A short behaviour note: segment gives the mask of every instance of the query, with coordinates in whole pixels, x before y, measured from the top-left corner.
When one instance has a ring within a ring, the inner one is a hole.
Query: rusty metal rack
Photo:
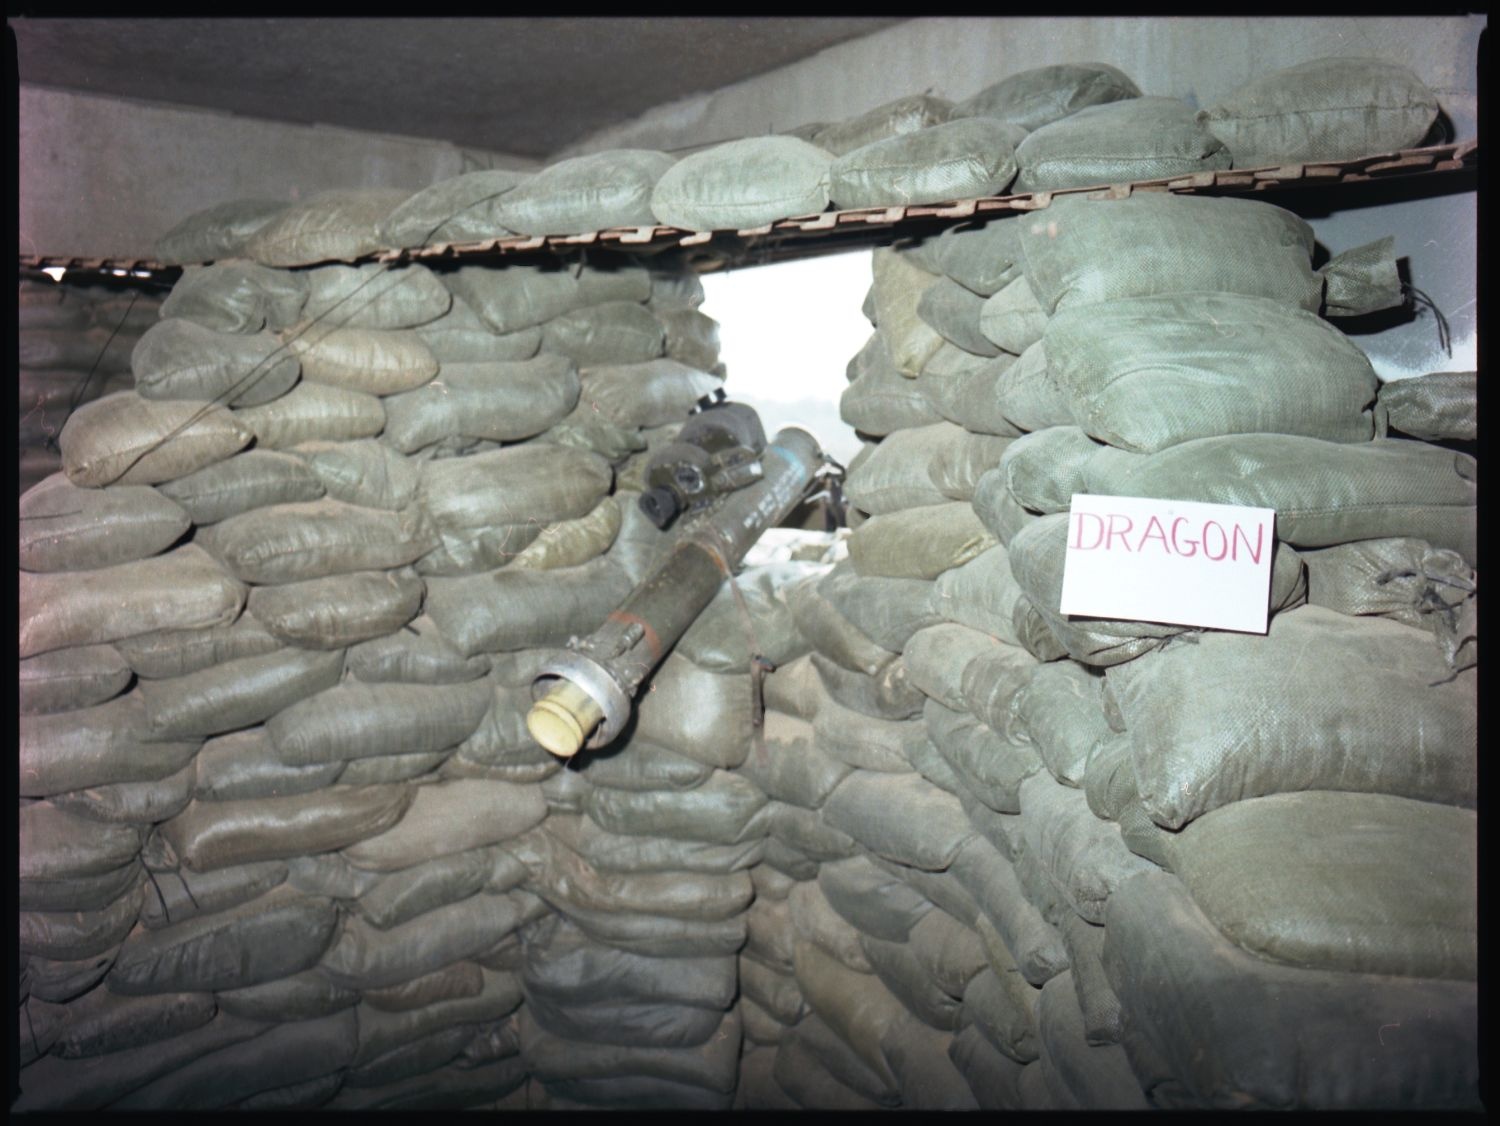
[[[458,264],[466,260],[546,256],[573,258],[592,251],[644,255],[680,252],[702,273],[729,266],[813,255],[935,231],[965,221],[1045,208],[1059,196],[1084,194],[1093,199],[1124,198],[1139,190],[1191,194],[1242,194],[1284,189],[1322,188],[1403,177],[1438,175],[1478,168],[1477,139],[1340,161],[1206,171],[1184,176],[927,204],[829,211],[779,220],[759,227],[734,231],[692,232],[665,226],[616,229],[572,235],[506,237],[475,242],[437,244],[419,248],[378,250],[353,261],[406,262]],[[40,255],[20,256],[22,271],[38,272],[48,269],[107,275],[124,280],[175,276],[180,268],[144,259],[75,258]]]

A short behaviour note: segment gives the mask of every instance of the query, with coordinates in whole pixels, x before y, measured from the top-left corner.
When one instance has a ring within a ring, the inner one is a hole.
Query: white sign
[[[1264,634],[1267,630],[1271,561],[1274,544],[1274,510],[1186,501],[1076,494],[1072,497],[1060,608],[1063,614],[1203,627]]]

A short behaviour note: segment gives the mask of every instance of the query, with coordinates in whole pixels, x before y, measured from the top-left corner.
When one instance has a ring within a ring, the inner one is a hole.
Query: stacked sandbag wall
[[[18,286],[18,337],[17,341],[19,492],[23,492],[62,467],[56,439],[70,412],[83,403],[132,386],[129,357],[140,336],[157,318],[162,295],[136,286],[81,283],[24,278]]]
[[[1356,345],[1321,315],[1360,315],[1400,299],[1388,244],[1353,250],[1312,271],[1313,236],[1298,217],[1264,203],[1155,196],[1072,202],[876,253],[869,311],[878,330],[851,366],[843,416],[872,442],[850,467],[847,495],[869,518],[850,535],[848,561],[790,598],[816,652],[769,682],[812,728],[815,748],[847,772],[822,796],[821,822],[856,842],[850,855],[789,872],[787,941],[805,1009],[787,1010],[756,1094],[760,1105],[1056,1108],[1470,1106],[1477,1105],[1475,683],[1474,376],[1451,372],[1381,385]],[[1278,512],[1267,636],[1062,616],[1058,609],[1069,502],[1077,491],[1271,506]]]
[[[551,650],[596,627],[642,575],[665,540],[636,507],[647,448],[669,440],[698,398],[718,385],[716,332],[692,275],[620,261],[559,267],[281,266],[238,257],[188,269],[132,352],[133,386],[76,409],[60,433],[62,468],[21,497],[20,1109],[536,1105],[729,1105],[738,1071],[737,955],[760,834],[722,843],[726,794],[755,811],[767,799],[734,769],[749,746],[750,648],[714,629],[660,671],[630,742],[568,768],[532,742],[523,724],[535,671]],[[783,566],[740,579],[775,620],[759,630],[773,662],[804,652],[778,592],[807,569]],[[685,803],[676,829],[657,816],[673,799]]]

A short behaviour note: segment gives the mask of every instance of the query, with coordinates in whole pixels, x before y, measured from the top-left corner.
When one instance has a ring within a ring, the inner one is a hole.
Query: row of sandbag
[[[467,173],[413,195],[397,190],[332,191],[297,205],[255,200],[229,202],[193,216],[157,241],[157,253],[165,262],[188,263],[243,256],[273,267],[355,258],[380,248],[664,225],[694,230],[745,229],[826,209],[903,205],[1179,176],[1217,169],[1345,159],[1415,146],[1427,136],[1441,110],[1435,97],[1416,75],[1399,63],[1367,58],[1328,58],[1301,64],[1251,82],[1203,112],[1173,98],[1145,97],[1130,78],[1106,63],[1066,64],[1023,70],[958,103],[926,95],[903,97],[845,121],[723,143],[680,157],[648,150],[608,150],[562,160],[534,174],[497,170]]]
[[[323,519],[271,522],[276,549],[260,553],[251,591],[196,543],[153,557],[187,530],[156,512],[154,534],[121,515],[120,499],[162,501],[174,482],[83,488],[61,479],[31,507],[63,523],[25,545],[36,585],[23,591],[23,653],[24,710],[43,713],[23,725],[22,789],[39,798],[23,810],[23,979],[56,1032],[100,1008],[113,1028],[156,1021],[177,1054],[59,1047],[22,1077],[35,1105],[102,1105],[135,1087],[132,1105],[221,1105],[242,1096],[308,1106],[331,1098],[338,1076],[355,1075],[334,1105],[452,1105],[496,1099],[525,1078],[520,1037],[503,1019],[520,1002],[512,954],[491,960],[484,953],[547,904],[516,889],[528,869],[467,838],[477,832],[511,836],[546,810],[537,788],[558,766],[526,737],[523,722],[538,645],[557,645],[593,627],[619,599],[661,538],[639,518],[631,494],[599,498],[616,515],[606,533],[532,528],[543,552],[495,586],[499,572],[476,575],[485,592],[455,576],[446,596],[401,573],[333,574],[306,601],[306,633],[279,636],[242,609],[260,592],[284,589],[297,559],[329,561]],[[322,430],[315,461],[332,470],[311,479],[368,522],[401,482],[384,441]],[[249,991],[256,1021],[217,1043],[212,1030],[177,1038],[188,1025],[161,1020],[170,1003],[142,1001],[123,1016],[111,986],[129,978],[145,994],[194,995],[193,1010],[216,1029],[232,1016],[216,995]],[[259,1067],[261,1046],[226,1055],[231,1040],[272,1032],[297,1052],[294,1029],[328,1045],[302,1067],[324,1069],[293,1092],[271,1095],[260,1085],[298,1071]],[[295,506],[229,478],[197,492],[189,522],[217,528]],[[471,494],[558,485],[566,466],[529,465],[530,475],[470,462]],[[621,386],[622,424],[657,427],[687,412],[682,394],[637,397]],[[376,624],[380,587],[415,585],[418,599],[396,619]],[[615,459],[669,433],[639,435],[602,422],[627,440]],[[619,564],[597,558],[626,524]],[[206,1091],[202,1077],[222,1071],[236,1078]],[[434,463],[463,467],[462,446]],[[205,468],[246,461],[253,449]],[[271,287],[251,284],[252,305]],[[310,1031],[325,1016],[340,1028]],[[32,1050],[48,1045],[47,1021]],[[229,540],[255,546],[258,532]]]
[[[961,617],[1022,642],[1045,661],[1068,654],[1092,666],[1109,666],[1116,731],[1113,739],[1093,706],[1095,738],[1074,741],[1072,756],[1044,755],[1057,782],[1087,789],[1087,802],[1033,780],[1027,784],[1048,813],[1036,844],[1085,839],[1102,831],[1089,812],[1118,821],[1130,848],[1170,867],[1168,830],[1228,802],[1277,794],[1227,811],[1180,835],[1176,855],[1188,855],[1187,886],[1239,946],[1240,992],[1275,988],[1276,975],[1245,952],[1319,969],[1397,972],[1414,980],[1384,995],[1394,1012],[1417,996],[1444,998],[1431,1033],[1449,1051],[1472,1039],[1472,988],[1461,984],[1473,960],[1472,893],[1465,880],[1473,848],[1473,815],[1431,804],[1473,802],[1473,693],[1465,678],[1446,684],[1448,672],[1473,663],[1473,572],[1462,555],[1415,536],[1472,552],[1472,489],[1454,489],[1448,507],[1425,511],[1379,490],[1433,488],[1456,465],[1462,480],[1467,456],[1410,442],[1371,443],[1393,457],[1419,459],[1384,471],[1368,459],[1349,461],[1346,479],[1375,487],[1374,504],[1330,504],[1327,471],[1308,472],[1340,448],[1319,440],[1299,467],[1272,457],[1288,440],[1262,434],[1221,440],[1223,464],[1241,466],[1264,445],[1258,471],[1285,490],[1303,488],[1306,513],[1278,502],[1282,536],[1339,545],[1306,553],[1307,564],[1281,548],[1273,578],[1272,609],[1296,606],[1309,598],[1346,614],[1385,613],[1431,633],[1309,609],[1277,617],[1267,640],[1212,633],[1153,654],[1182,628],[1066,619],[1056,614],[1066,517],[1033,518],[1025,509],[1064,510],[1073,491],[1204,497],[1202,467],[1167,493],[1097,483],[1071,471],[1081,458],[1115,456],[1072,425],[1013,440],[974,503],[1004,547],[988,551],[983,603]],[[1279,1072],[1260,1076],[1252,1097],[1271,1105],[1369,1105],[1390,1097],[1408,1071],[1336,1069],[1347,1081],[1294,1090],[1297,1050],[1275,1042],[1273,1021],[1253,1047],[1215,1041],[1226,1071],[1246,1067],[1256,1051],[1269,1050],[1283,1063]],[[1257,868],[1233,834],[1255,824],[1259,840],[1283,840],[1288,830],[1325,821],[1341,834],[1333,849],[1351,871],[1333,885],[1310,870],[1249,895],[1235,890],[1233,873]],[[1161,1101],[1189,1105],[1227,1099],[1222,1079],[1193,1062],[1202,1033],[1189,1033],[1167,1006],[1156,1006],[1148,1036],[1180,1071],[1153,1062],[1137,1035],[1131,1057],[1144,1084],[1162,1086]],[[1395,385],[1396,429],[1448,438],[1472,438],[1472,377],[1429,377],[1435,388]],[[894,504],[949,480],[958,442],[950,433],[904,478],[864,476],[867,503]],[[1179,282],[1118,255],[1072,264],[1070,293],[1115,296],[1110,287]],[[1321,999],[1329,1022],[1356,1022],[1375,985],[1336,974],[1302,978]],[[1452,1105],[1472,1098],[1472,1043],[1426,1084],[1405,1094],[1415,1105]],[[892,429],[921,402],[887,377],[888,395],[855,397],[861,416],[891,433],[868,458],[868,467],[901,435]],[[1434,838],[1461,860],[1455,879],[1422,889],[1419,868],[1399,863],[1418,837]],[[979,712],[1004,728],[1007,709],[980,657],[961,673],[966,693],[988,692]],[[1140,999],[1145,950],[1122,938],[1113,948],[1113,973]],[[1390,834],[1383,880],[1368,877],[1355,836]],[[1069,660],[1052,680],[1097,703],[1099,678]],[[1375,927],[1365,909],[1404,920],[1382,943],[1355,937]],[[1212,944],[1201,963],[1171,966],[1185,985],[1205,987]],[[1251,246],[1240,249],[1231,284],[1262,266]],[[1135,884],[1141,897],[1178,894],[1180,884]],[[1063,212],[1045,244],[1066,246],[1069,212]],[[1046,505],[1035,504],[1032,485],[1060,486]],[[1316,940],[1290,938],[1323,913]],[[1375,792],[1285,795],[1282,791],[1327,789]],[[1078,314],[1110,319],[1085,297]],[[1418,913],[1392,912],[1400,901],[1421,902]],[[1101,366],[1111,360],[1103,345],[1090,358]],[[1416,763],[1409,753],[1414,741],[1427,749]],[[1170,358],[1171,330],[1157,346]],[[1443,919],[1436,937],[1422,920]],[[1260,726],[1254,741],[1235,733]],[[1366,540],[1383,532],[1408,538]],[[1391,721],[1388,706],[1411,722]],[[1464,422],[1445,430],[1444,417]]]
[[[62,466],[56,440],[68,416],[80,404],[131,386],[129,355],[143,332],[155,322],[162,298],[148,291],[23,279],[18,287],[18,404],[19,490],[21,494]]]

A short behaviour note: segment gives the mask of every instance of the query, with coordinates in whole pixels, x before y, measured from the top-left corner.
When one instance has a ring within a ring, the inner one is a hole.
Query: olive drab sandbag
[[[869,145],[886,139],[913,134],[947,121],[952,114],[952,102],[924,94],[904,97],[878,106],[862,114],[815,130],[808,139],[814,144],[837,156],[842,156]]]
[[[1422,143],[1441,111],[1435,94],[1407,67],[1382,59],[1351,57],[1320,58],[1260,76],[1198,114],[1198,120],[1227,147],[1237,168],[1297,162],[1338,161],[1414,147]]]
[[[976,117],[933,125],[920,130],[873,142],[839,156],[829,169],[829,195],[834,206],[841,209],[932,203],[1002,194],[1016,175],[1015,147],[1025,135],[1019,128],[986,118]]]
[[[1382,437],[1389,428],[1426,441],[1474,441],[1477,437],[1477,372],[1439,372],[1412,378],[1390,381],[1382,384],[1376,403],[1376,423]]]
[[[407,197],[409,193],[396,189],[369,188],[321,192],[302,203],[287,206],[247,238],[244,244],[244,254],[263,265],[286,267],[313,264],[327,260],[355,258],[380,248],[379,226]]]
[[[1224,144],[1205,129],[1184,102],[1164,97],[1137,97],[1088,107],[1033,131],[1015,149],[1020,170],[1013,187],[1020,193],[1180,176],[1230,167],[1231,155]]]
[[[259,405],[278,398],[296,384],[302,365],[295,349],[288,349],[273,332],[235,333],[219,331],[174,316],[161,321],[143,334],[132,353],[131,363],[137,393],[147,400],[180,399],[213,402],[234,407]]]
[[[163,552],[183,536],[193,522],[181,506],[149,486],[113,486],[101,489],[78,488],[61,473],[49,476],[22,494],[19,503],[19,564],[23,570],[39,572],[89,570],[142,559]]]
[[[232,457],[156,487],[158,492],[178,503],[198,526],[209,525],[250,510],[272,505],[316,500],[325,495],[326,489],[318,476],[300,457],[267,449],[253,448],[244,450]]]
[[[578,402],[580,383],[573,363],[561,355],[542,355],[532,358],[510,361],[444,363],[436,378],[419,388],[391,396],[384,402],[387,420],[382,439],[407,454],[452,437],[512,442],[537,435],[564,419]]]
[[[829,202],[829,176],[834,157],[829,151],[796,137],[764,136],[726,142],[682,158],[660,176],[651,197],[651,209],[659,223],[695,231],[749,229],[779,219],[824,211]]]
[[[953,117],[984,116],[1011,123],[1029,132],[1090,106],[1139,97],[1141,92],[1132,80],[1116,68],[1103,63],[1079,63],[1054,65],[1024,70],[990,85],[953,107]]]
[[[57,438],[68,480],[81,487],[101,487],[112,484],[154,484],[180,477],[226,458],[243,448],[256,434],[242,419],[219,405],[192,401],[150,401],[133,392],[118,392],[84,404],[71,414]]]
[[[496,216],[505,227],[524,235],[576,234],[625,227],[635,228],[655,226],[657,219],[651,205],[653,191],[661,177],[676,163],[676,158],[666,153],[636,149],[614,149],[588,154],[552,163],[523,181],[496,202]]]
[[[288,208],[286,202],[255,199],[242,199],[219,204],[192,214],[156,240],[153,248],[156,255],[164,264],[189,264],[244,257],[247,240]]]
[[[529,174],[505,169],[486,169],[444,179],[409,197],[386,216],[377,231],[383,244],[394,247],[413,247],[439,243],[457,243],[506,237],[516,233],[505,228],[498,216],[498,205],[505,195],[525,181]]]

